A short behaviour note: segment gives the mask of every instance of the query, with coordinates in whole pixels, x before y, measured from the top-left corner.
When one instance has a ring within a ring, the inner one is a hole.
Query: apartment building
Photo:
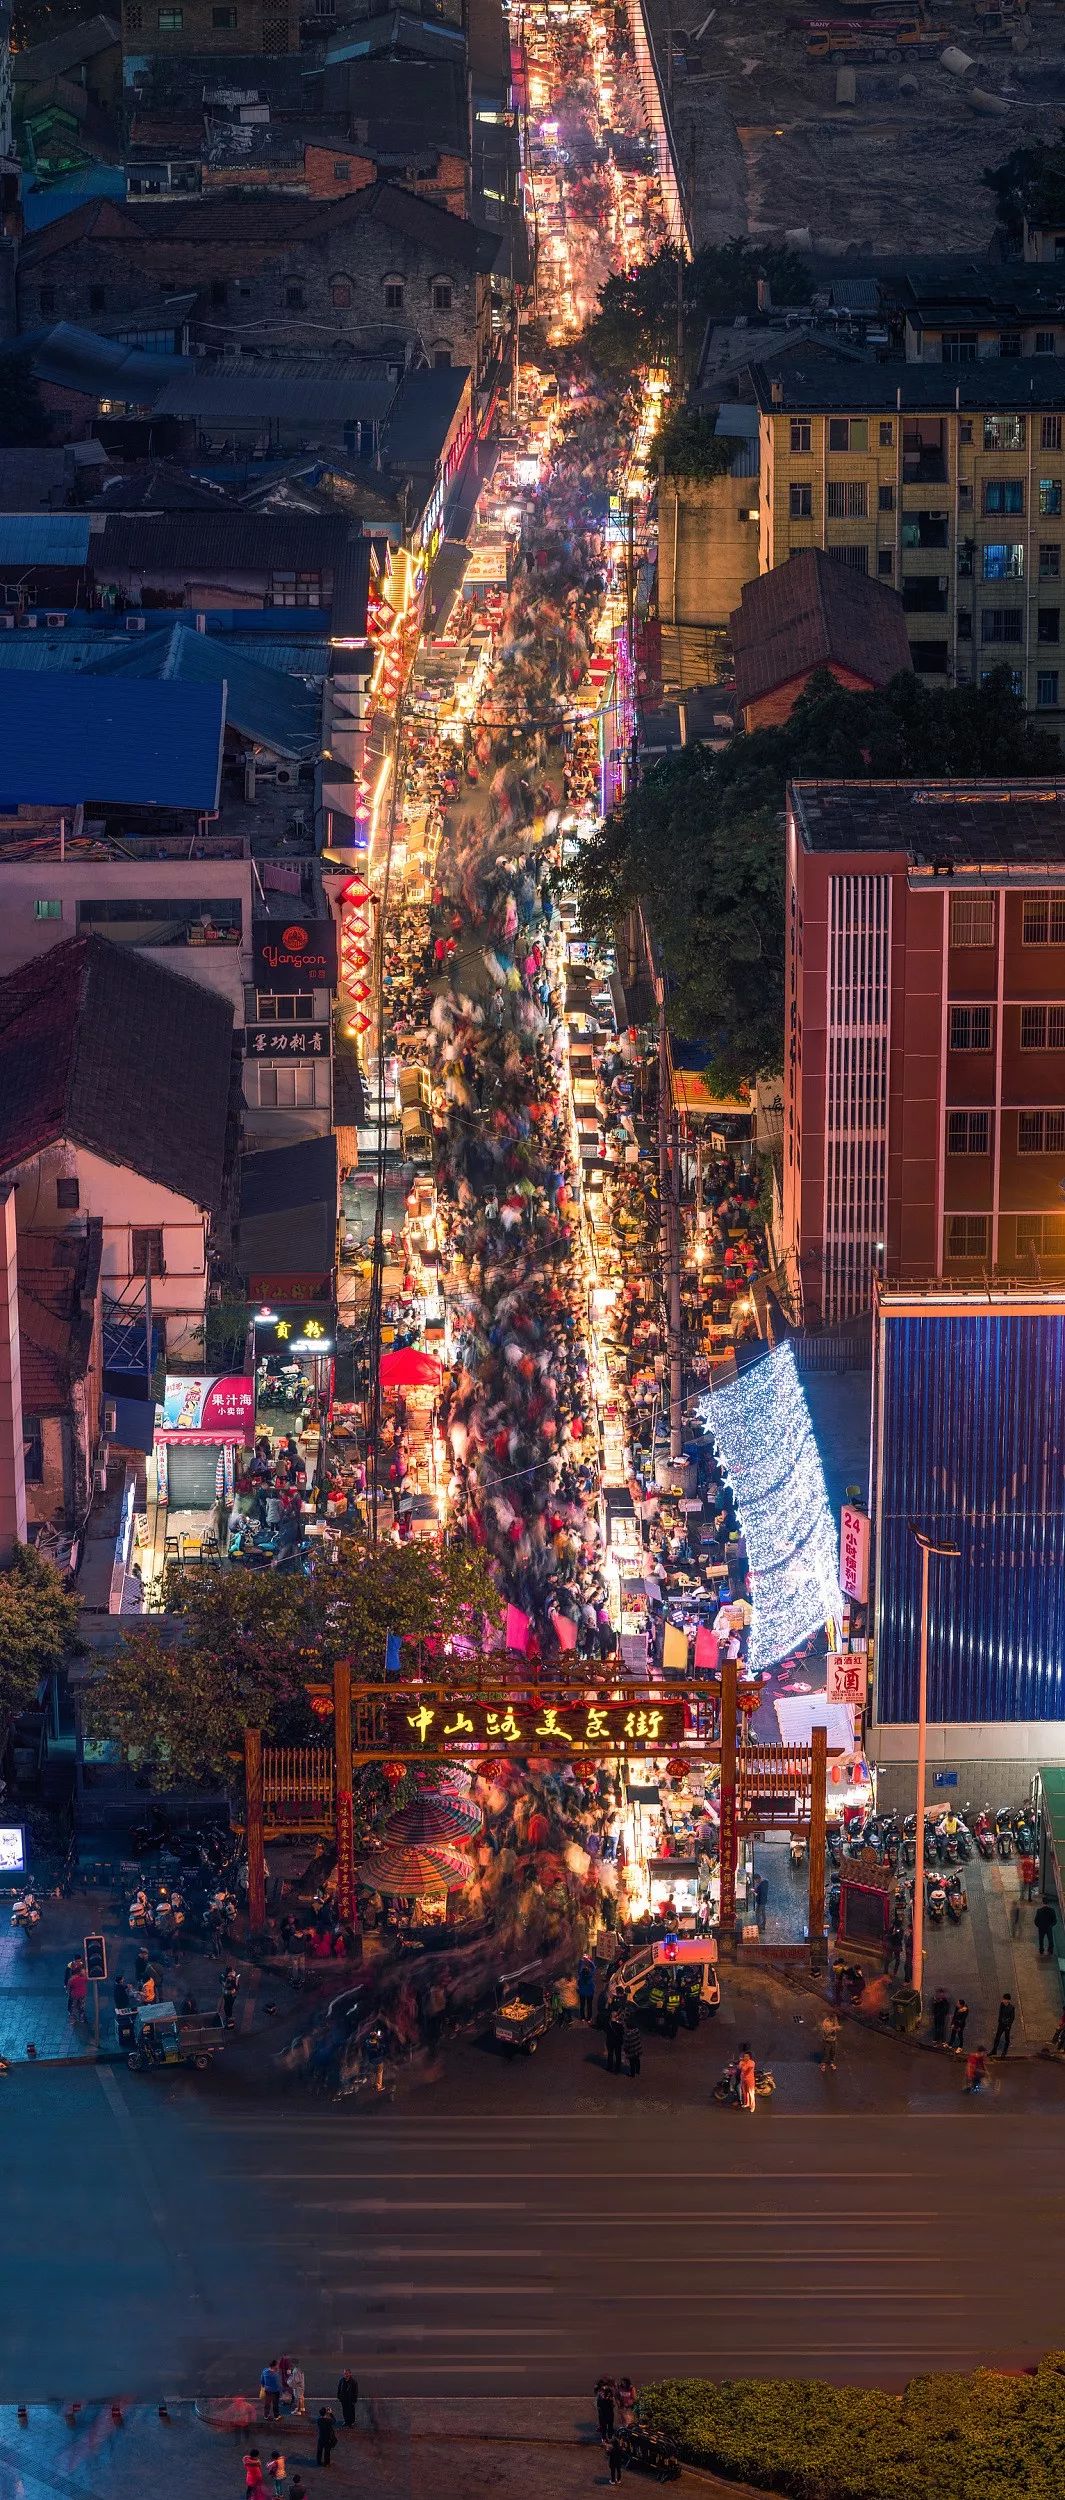
[[[759,570],[764,573],[809,546],[824,548],[843,563],[893,585],[902,595],[914,669],[932,682],[978,683],[997,666],[1009,665],[1017,692],[1056,729],[1065,721],[1065,657],[1061,640],[1065,456],[1065,359],[1006,357],[965,364],[789,364],[776,371],[759,364],[751,373],[760,415]]]
[[[788,792],[785,1100],[780,1258],[797,1307],[808,1322],[846,1320],[869,1307],[875,1277],[905,1286],[940,1280],[971,1286],[988,1276],[1036,1281],[1065,1279],[1065,783],[865,782],[796,782]]]

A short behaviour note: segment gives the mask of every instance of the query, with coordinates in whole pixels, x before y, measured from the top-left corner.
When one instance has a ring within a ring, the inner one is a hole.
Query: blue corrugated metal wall
[[[961,1560],[931,1562],[929,1632],[929,1718],[937,1722],[1065,1719],[1065,1322],[1059,1316],[987,1315],[884,1316],[879,1394],[883,1404],[883,1464],[877,1686],[879,1720],[910,1723],[917,1717],[920,1569],[912,1523],[961,1548]]]

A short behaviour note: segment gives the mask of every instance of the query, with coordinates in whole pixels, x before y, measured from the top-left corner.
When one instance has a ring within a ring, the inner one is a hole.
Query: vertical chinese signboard
[[[870,1520],[865,1511],[853,1505],[844,1504],[841,1513],[840,1550],[840,1584],[843,1595],[861,1605],[868,1603],[869,1578]]]

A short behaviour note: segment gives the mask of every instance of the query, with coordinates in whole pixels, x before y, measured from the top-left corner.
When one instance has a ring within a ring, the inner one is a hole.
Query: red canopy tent
[[[436,1357],[415,1347],[387,1351],[380,1361],[380,1380],[383,1388],[390,1389],[424,1386],[435,1387],[439,1385],[442,1375],[442,1366]]]

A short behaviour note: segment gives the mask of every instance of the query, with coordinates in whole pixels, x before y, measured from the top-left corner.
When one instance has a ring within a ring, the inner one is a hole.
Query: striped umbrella
[[[389,1848],[396,1844],[407,1846],[441,1841],[458,1844],[473,1838],[482,1826],[482,1810],[470,1799],[428,1792],[389,1819],[386,1827],[384,1845]]]
[[[462,1889],[471,1879],[470,1864],[464,1852],[446,1844],[416,1846],[409,1848],[387,1846],[367,1856],[358,1868],[358,1880],[363,1887],[389,1894],[416,1896]]]

